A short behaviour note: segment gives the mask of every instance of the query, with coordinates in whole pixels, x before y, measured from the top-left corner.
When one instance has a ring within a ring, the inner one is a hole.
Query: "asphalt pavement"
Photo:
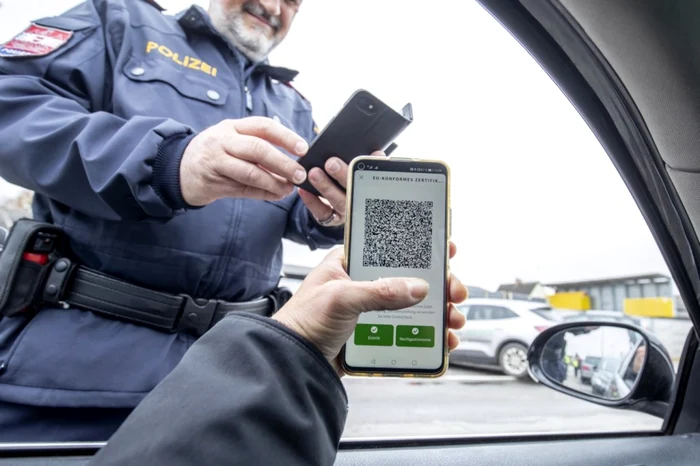
[[[662,420],[648,415],[603,407],[562,394],[534,382],[522,382],[496,373],[468,370],[452,367],[441,379],[429,380],[352,378],[344,376],[343,381],[349,396],[349,412],[344,438],[437,436],[446,435],[510,434],[525,433],[602,432],[656,430],[662,427]]]

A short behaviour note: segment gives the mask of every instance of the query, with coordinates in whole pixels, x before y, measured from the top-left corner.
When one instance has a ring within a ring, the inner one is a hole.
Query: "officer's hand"
[[[343,225],[346,217],[346,194],[333,183],[328,175],[322,170],[314,167],[309,173],[309,182],[321,193],[322,198],[302,189],[299,190],[300,197],[316,220],[326,226],[330,227]],[[348,165],[336,156],[326,161],[324,169],[345,189],[347,185],[348,173]],[[385,156],[384,152],[376,151],[370,155],[377,156]]]
[[[273,146],[280,147],[295,155],[302,156],[308,151],[308,143],[297,134],[272,119],[261,117],[249,117],[237,120],[225,120],[201,132],[189,143],[183,155],[180,170],[181,189],[184,200],[192,206],[206,205],[220,198],[229,197],[269,200],[280,200],[293,192],[293,182],[300,183],[306,179],[306,173],[302,166]]]
[[[339,352],[352,333],[361,313],[369,311],[402,309],[415,305],[424,299],[428,291],[427,283],[421,279],[399,278],[386,278],[371,282],[363,281],[351,281],[343,268],[343,252],[340,248],[329,253],[323,262],[311,271],[290,301],[277,312],[273,317],[317,347],[341,376],[341,366],[337,360]],[[462,302],[467,296],[467,290],[455,276],[450,275],[449,298],[450,302],[448,324],[450,329],[459,329],[465,324],[465,317],[452,303]],[[456,348],[460,339],[450,330],[448,337],[449,350]],[[455,245],[450,243],[450,258],[456,253]]]

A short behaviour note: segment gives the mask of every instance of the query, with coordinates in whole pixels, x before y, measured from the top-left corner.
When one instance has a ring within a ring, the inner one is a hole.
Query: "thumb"
[[[385,278],[373,281],[347,282],[347,290],[345,304],[350,308],[360,312],[383,310],[395,310],[407,308],[420,302],[428,295],[429,285],[425,280],[414,278]]]

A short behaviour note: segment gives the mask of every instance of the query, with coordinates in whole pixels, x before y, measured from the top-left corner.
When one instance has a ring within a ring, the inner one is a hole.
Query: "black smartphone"
[[[306,155],[297,160],[306,169],[307,175],[312,168],[317,167],[325,171],[324,165],[328,159],[335,156],[349,164],[356,156],[369,155],[378,150],[387,151],[399,134],[405,130],[413,120],[412,106],[409,102],[399,113],[367,91],[361,89],[352,94],[338,114],[332,119],[312,142]],[[320,195],[308,179],[298,186],[316,195]],[[338,182],[331,177],[332,181],[340,188],[345,190]]]
[[[345,267],[351,279],[369,281],[389,277],[415,277],[425,279],[429,285],[428,295],[421,303],[406,309],[395,311],[377,311],[362,313],[352,335],[344,347],[340,359],[344,371],[350,375],[422,377],[437,377],[445,373],[448,364],[447,337],[449,252],[450,224],[450,174],[448,165],[440,161],[370,157],[358,157],[350,164],[345,235]]]

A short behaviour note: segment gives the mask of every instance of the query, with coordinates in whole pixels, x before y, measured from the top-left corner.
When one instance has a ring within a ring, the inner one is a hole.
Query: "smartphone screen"
[[[345,347],[344,364],[350,372],[438,373],[442,371],[444,362],[446,313],[446,267],[448,240],[448,186],[449,180],[447,167],[441,163],[373,158],[372,160],[364,159],[353,165],[350,206],[351,218],[347,254],[348,275],[354,280],[370,281],[385,277],[417,277],[425,279],[430,285],[429,293],[421,303],[407,309],[390,311],[377,311],[361,314],[358,324]]]

